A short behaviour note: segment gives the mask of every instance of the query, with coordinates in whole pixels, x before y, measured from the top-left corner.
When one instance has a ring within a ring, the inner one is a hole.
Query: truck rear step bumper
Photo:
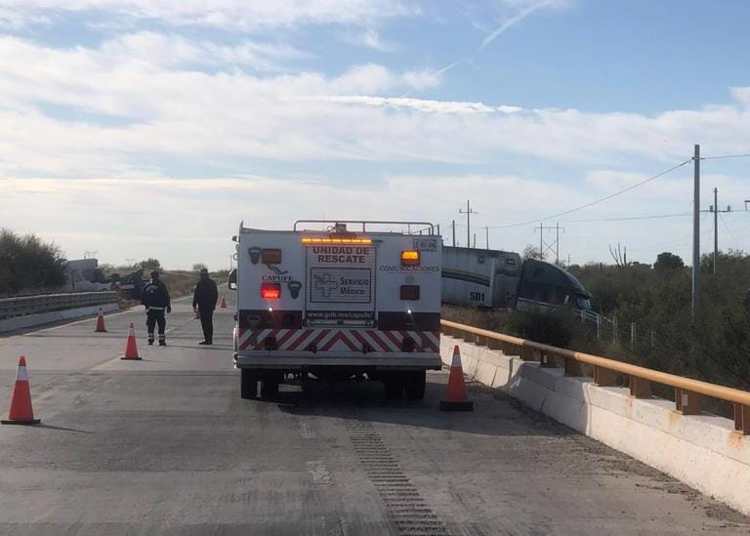
[[[269,351],[235,352],[234,359],[235,365],[239,368],[269,368],[273,369],[319,367],[324,366],[359,367],[371,367],[383,369],[421,369],[440,370],[442,366],[440,355],[436,353],[376,352],[365,354],[353,354],[349,352],[338,352],[314,353],[305,351],[289,352]]]

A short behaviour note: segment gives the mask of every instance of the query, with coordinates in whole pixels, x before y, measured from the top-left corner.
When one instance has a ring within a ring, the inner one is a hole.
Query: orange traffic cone
[[[466,387],[464,381],[460,352],[458,345],[455,345],[453,353],[446,395],[446,399],[440,401],[440,409],[444,411],[473,411],[473,401],[468,400]]]
[[[34,419],[30,391],[30,385],[29,383],[25,357],[21,356],[18,363],[17,376],[12,393],[11,402],[8,419],[0,421],[3,424],[18,424],[27,425],[40,423],[40,419]]]
[[[120,359],[127,360],[142,360],[138,353],[136,342],[134,323],[130,322],[129,333],[125,351],[125,355]]]
[[[220,308],[225,309],[227,308],[226,300],[224,295],[222,295],[222,298],[220,304]]]
[[[102,309],[100,308],[98,313],[96,327],[95,331],[96,333],[100,333],[107,332],[105,325],[104,316]]]

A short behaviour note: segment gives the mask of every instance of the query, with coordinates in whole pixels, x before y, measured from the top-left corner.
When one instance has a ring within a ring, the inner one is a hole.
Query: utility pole
[[[717,272],[718,244],[718,214],[731,212],[731,206],[727,206],[726,210],[718,210],[718,189],[714,187],[714,204],[710,207],[709,212],[712,212],[714,216],[714,243],[713,266],[713,274],[715,275]]]
[[[535,230],[539,230],[540,234],[540,245],[539,250],[540,256],[540,260],[544,260],[544,255],[547,250],[551,251],[554,246],[556,249],[556,260],[559,264],[559,231],[562,229],[564,232],[564,228],[559,226],[559,222],[556,226],[544,226],[542,222]],[[552,244],[545,244],[543,237],[545,230],[555,230],[557,234],[556,235],[556,241]]]
[[[694,198],[693,221],[693,242],[692,277],[692,297],[691,310],[692,318],[695,319],[699,306],[699,301],[700,281],[699,277],[700,267],[700,145],[696,144],[694,148]]]
[[[487,226],[485,226],[486,244],[486,249],[489,250],[489,227]]]
[[[718,190],[715,186],[714,191],[714,203],[713,207],[714,217],[714,244],[713,267],[713,275],[717,274],[716,273],[716,268],[718,252]]]
[[[456,219],[452,220],[452,246],[455,247],[456,247],[456,243],[455,226],[455,220]]]
[[[473,236],[473,243],[472,247],[475,248],[476,248],[476,233],[474,233]]]
[[[559,222],[557,222],[556,225],[556,264],[559,265],[559,235],[560,229]],[[564,232],[564,227],[563,230]]]
[[[466,214],[467,220],[467,248],[471,247],[470,218],[471,214],[478,214],[471,209],[469,200],[467,200],[467,207],[466,211],[459,209],[459,214]]]
[[[539,247],[540,260],[544,260],[543,239],[543,232],[544,228],[543,224],[540,224],[539,228],[540,234],[540,249]]]

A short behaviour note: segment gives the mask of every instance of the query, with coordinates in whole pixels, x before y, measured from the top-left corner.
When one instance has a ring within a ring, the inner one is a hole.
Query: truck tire
[[[384,376],[382,380],[384,382],[386,399],[391,400],[397,400],[401,398],[404,388],[404,380],[403,373],[397,372],[393,372]]]
[[[257,398],[257,375],[254,371],[247,369],[241,369],[241,399],[253,399]]]
[[[273,371],[265,371],[260,379],[261,381],[261,398],[265,400],[272,400],[278,397],[279,385],[283,379],[283,375],[279,372]]]
[[[408,400],[422,400],[424,399],[426,384],[426,371],[414,371],[406,373],[405,389]]]

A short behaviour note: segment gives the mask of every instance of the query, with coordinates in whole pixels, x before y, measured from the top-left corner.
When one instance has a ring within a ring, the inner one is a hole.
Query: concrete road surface
[[[478,386],[470,386],[477,410],[469,414],[446,414],[436,410],[448,374],[431,373],[425,402],[385,402],[380,384],[338,386],[334,391],[315,387],[307,397],[290,386],[274,402],[246,401],[239,398],[239,375],[231,366],[231,309],[217,311],[216,346],[199,348],[200,327],[183,301],[169,318],[168,348],[146,347],[142,309],[107,317],[108,334],[93,334],[93,319],[0,340],[0,404],[7,404],[19,354],[28,355],[34,407],[43,424],[32,428],[0,425],[0,534],[7,535],[376,535],[620,535],[749,534],[750,520],[660,473]],[[143,361],[120,361],[130,321],[136,322]]]

